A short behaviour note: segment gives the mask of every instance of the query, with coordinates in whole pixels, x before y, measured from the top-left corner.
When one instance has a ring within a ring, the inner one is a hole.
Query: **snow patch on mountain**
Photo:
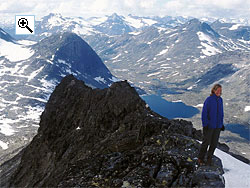
[[[64,25],[68,22],[64,21],[66,20],[62,18],[60,14],[54,14],[54,16],[51,16],[48,20],[48,24],[50,29],[55,26],[62,25]]]
[[[91,25],[95,26],[100,24],[106,21],[107,21],[108,17],[106,16],[104,17],[93,17],[87,20]]]
[[[144,26],[143,22],[141,20],[130,17],[125,17],[125,21],[129,23],[130,25],[131,26],[137,29],[138,29]]]
[[[28,82],[38,75],[43,69],[45,66],[40,67],[38,70],[37,70],[31,73],[29,77],[28,78],[27,82]]]
[[[113,58],[111,59],[114,60],[121,56],[123,54],[119,54]]]
[[[52,93],[54,89],[58,83],[58,81],[52,80],[48,81],[44,79],[46,78],[41,78],[43,79],[38,79],[42,85],[43,87],[47,89],[49,93]]]
[[[66,65],[70,68],[71,68],[71,64],[65,61],[65,60],[60,59],[56,60],[58,61],[58,63]]]
[[[48,37],[52,35],[52,33],[45,32],[40,35],[43,36]]]
[[[40,121],[40,116],[44,110],[44,107],[38,106],[33,107],[29,106],[26,108],[28,108],[27,115],[24,117],[26,118],[21,120],[32,120],[36,123],[38,124],[33,124],[32,126],[40,127],[38,126],[40,125],[38,125]]]
[[[114,72],[128,72],[130,70],[126,69],[114,69]]]
[[[121,81],[121,80],[113,76],[112,77],[110,80],[110,81],[115,82]]]
[[[5,134],[3,135],[9,136],[14,135],[16,131],[14,130],[10,124],[13,124],[17,121],[12,119],[7,118],[4,116],[0,116],[0,133]]]
[[[99,76],[99,77],[94,78],[96,81],[106,83],[106,80],[103,78]]]
[[[129,34],[134,35],[138,35],[142,32],[138,31],[140,32],[129,32]]]
[[[33,45],[37,43],[36,41],[26,40],[18,40],[17,43],[23,45]]]
[[[221,51],[213,46],[206,43],[201,42],[201,45],[206,49],[202,49],[202,53],[207,56],[217,55],[215,54],[220,53],[221,53]]]
[[[236,30],[242,25],[240,24],[234,24],[234,26],[233,24],[231,28],[228,29],[231,30]]]
[[[240,39],[237,40],[245,44],[250,44],[250,41],[247,41]]]
[[[8,143],[6,143],[0,140],[0,148],[1,146],[3,150],[9,149],[8,148]]]
[[[246,112],[250,111],[250,106],[245,106],[244,112],[245,111]]]
[[[27,99],[31,99],[44,103],[48,102],[47,101],[41,98],[39,98],[28,96],[23,95],[19,93],[16,93],[17,97],[18,96],[15,102],[17,102],[14,104],[18,104],[18,102],[17,101],[24,98]]]
[[[167,48],[158,53],[156,56],[159,56],[164,54],[168,52],[169,48],[168,46]]]
[[[71,31],[79,35],[81,34],[82,35],[90,35],[94,32],[95,32],[93,28],[81,26],[82,25],[76,25],[74,29]]]
[[[157,73],[153,73],[146,76],[149,77],[155,76],[161,74],[161,72],[155,72]]]
[[[211,37],[207,35],[202,32],[197,32],[197,36],[198,34],[199,39],[201,42],[201,46],[202,46],[206,49],[202,49],[202,53],[207,56],[210,56],[215,55],[219,53],[221,53],[221,51],[215,47],[214,48],[214,44],[216,44],[216,43]]]
[[[24,46],[26,45],[22,45],[16,44],[12,42],[8,42],[4,40],[0,39],[0,56],[5,56],[9,61],[14,62],[24,60],[30,58],[34,53],[35,52],[31,49],[27,47]]]
[[[143,19],[143,23],[144,22],[149,26],[150,26],[157,23],[157,21],[150,19],[143,18],[142,21]]]

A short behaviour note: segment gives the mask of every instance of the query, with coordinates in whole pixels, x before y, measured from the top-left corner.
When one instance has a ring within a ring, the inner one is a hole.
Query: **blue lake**
[[[230,130],[228,131],[241,135],[239,136],[248,140],[250,140],[250,132],[249,127],[243,125],[237,124],[226,124],[225,126],[226,130]]]
[[[192,106],[188,106],[185,104],[181,102],[170,102],[164,99],[160,96],[154,95],[148,95],[146,96],[141,96],[142,99],[149,105],[152,110],[160,115],[169,119],[178,118],[190,118],[199,113],[201,112],[196,108]],[[248,127],[243,125],[237,124],[226,124],[225,126],[228,131],[235,133],[240,135],[240,137],[250,140],[249,135],[250,135],[250,131]]]
[[[144,101],[149,105],[151,109],[162,116],[169,118],[167,119],[180,118],[190,118],[199,113],[199,110],[196,108],[192,106],[188,106],[185,104],[181,102],[170,102],[164,99],[160,96],[154,95],[148,95],[146,96],[141,96]]]

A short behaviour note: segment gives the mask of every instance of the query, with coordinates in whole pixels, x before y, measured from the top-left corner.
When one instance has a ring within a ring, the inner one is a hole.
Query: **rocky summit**
[[[224,187],[224,182],[222,166],[218,158],[213,158],[214,165],[197,167],[197,157],[200,145],[197,139],[201,138],[201,132],[194,129],[192,123],[184,120],[169,120],[153,112],[139,96],[134,88],[129,85],[127,81],[114,82],[109,88],[99,89],[92,89],[71,75],[64,78],[51,95],[44,111],[41,116],[40,126],[37,134],[26,148],[14,158],[1,166],[1,187]]]

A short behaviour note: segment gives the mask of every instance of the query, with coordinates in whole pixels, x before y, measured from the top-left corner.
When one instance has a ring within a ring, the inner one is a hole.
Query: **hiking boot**
[[[197,161],[199,166],[201,166],[205,165],[204,161],[202,159],[198,159],[198,161]]]

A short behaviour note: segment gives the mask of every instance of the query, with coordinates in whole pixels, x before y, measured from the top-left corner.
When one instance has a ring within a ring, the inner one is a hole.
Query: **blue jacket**
[[[221,128],[223,124],[224,113],[223,110],[223,101],[221,97],[217,97],[214,93],[212,96],[207,97],[207,98],[204,103],[202,111],[202,123],[203,127],[209,126],[207,127],[211,128]]]

